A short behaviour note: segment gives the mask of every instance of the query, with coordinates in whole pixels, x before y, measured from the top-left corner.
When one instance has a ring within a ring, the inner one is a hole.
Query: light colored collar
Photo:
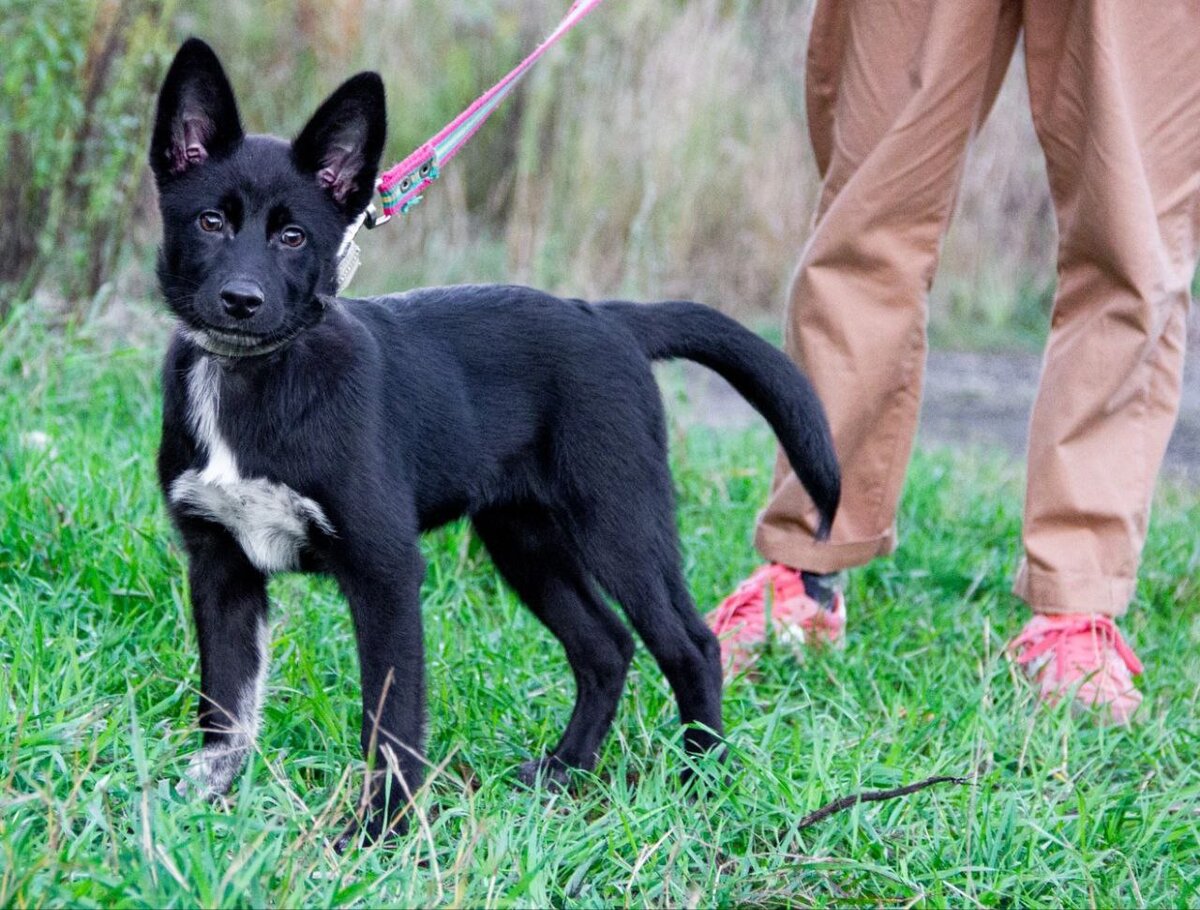
[[[254,344],[243,341],[236,335],[227,335],[186,327],[182,329],[184,336],[206,352],[222,357],[239,359],[261,356],[277,351],[293,341],[299,332],[265,344]]]
[[[311,326],[300,326],[287,335],[264,344],[255,343],[252,339],[232,333],[198,329],[181,324],[180,329],[183,335],[206,352],[225,358],[240,359],[263,356],[277,351],[290,344]],[[315,297],[325,312],[339,307],[338,298],[318,293]]]

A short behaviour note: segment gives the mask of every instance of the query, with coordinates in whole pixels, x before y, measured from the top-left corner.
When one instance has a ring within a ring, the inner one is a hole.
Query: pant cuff
[[[1135,590],[1136,578],[1108,577],[1081,573],[1051,572],[1031,568],[1023,558],[1013,583],[1013,593],[1027,603],[1035,612],[1050,614],[1098,613],[1115,618],[1125,615]]]
[[[797,569],[822,574],[840,571],[864,565],[879,556],[890,554],[897,547],[897,535],[893,527],[884,534],[872,539],[842,543],[818,542],[805,532],[797,530],[784,530],[761,523],[756,528],[754,546],[766,559]]]

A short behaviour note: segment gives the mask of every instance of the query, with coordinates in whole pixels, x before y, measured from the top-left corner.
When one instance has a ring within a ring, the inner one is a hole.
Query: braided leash
[[[440,176],[442,168],[451,161],[532,67],[537,60],[603,0],[575,0],[565,16],[547,38],[519,64],[434,135],[405,158],[382,174],[376,184],[383,206],[383,215],[377,215],[374,205],[370,205],[348,230],[337,255],[337,278],[339,295],[350,282],[360,262],[361,252],[354,239],[361,227],[373,229],[389,221],[396,214],[405,214],[421,201],[423,192]]]
[[[531,54],[431,138],[383,174],[378,181],[378,188],[383,204],[383,217],[367,225],[373,228],[397,213],[404,214],[419,202],[422,194],[440,175],[442,168],[449,163],[545,52],[557,42],[603,0],[576,0],[556,28]]]

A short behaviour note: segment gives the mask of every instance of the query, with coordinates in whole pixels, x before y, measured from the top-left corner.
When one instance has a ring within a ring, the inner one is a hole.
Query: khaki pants
[[[818,0],[807,61],[807,98],[811,138],[823,183],[813,231],[794,277],[789,304],[786,346],[812,379],[828,411],[844,473],[842,506],[828,543],[814,542],[815,512],[796,479],[781,460],[770,502],[761,517],[755,544],[768,559],[823,573],[862,564],[896,547],[895,514],[918,420],[926,345],[926,299],[961,175],[967,142],[990,110],[1022,28],[1034,125],[1046,159],[1059,236],[1058,285],[1039,391],[1031,420],[1024,533],[1025,556],[1013,590],[1039,611],[1123,614],[1132,596],[1153,487],[1178,410],[1190,284],[1200,249],[1200,1],[1191,0]]]

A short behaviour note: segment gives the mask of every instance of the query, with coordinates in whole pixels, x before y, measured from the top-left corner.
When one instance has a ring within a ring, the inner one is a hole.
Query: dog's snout
[[[260,308],[264,301],[263,289],[256,282],[238,279],[228,282],[221,291],[220,295],[226,314],[238,319],[245,319],[250,317]]]

